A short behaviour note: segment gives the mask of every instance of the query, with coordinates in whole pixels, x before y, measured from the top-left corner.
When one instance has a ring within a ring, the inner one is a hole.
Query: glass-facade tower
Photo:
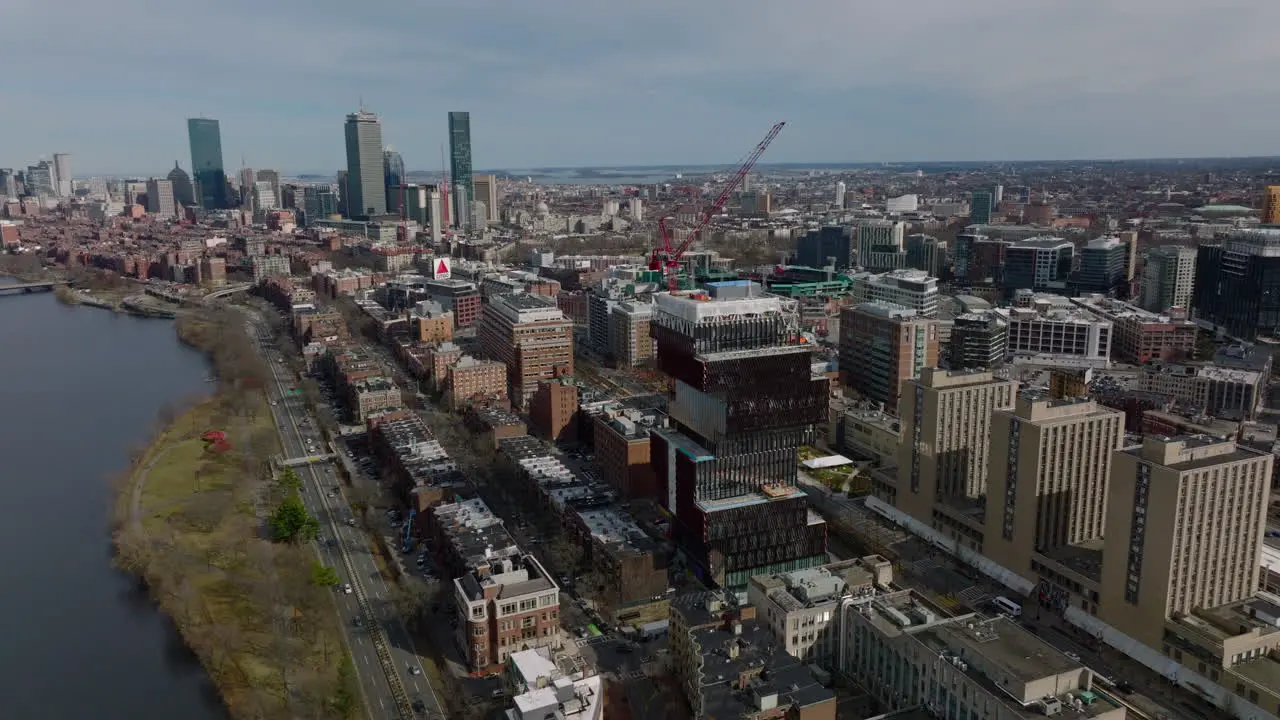
[[[384,172],[382,135],[380,121],[374,113],[361,110],[347,116],[345,127],[347,166],[347,190],[346,203],[348,218],[365,219],[386,214],[386,193]]]
[[[194,180],[198,188],[200,205],[206,209],[224,209],[228,207],[227,186],[223,162],[219,121],[214,119],[194,118],[188,120],[189,139]]]
[[[455,213],[454,226],[463,228],[470,227],[472,218],[471,203],[474,193],[472,156],[469,112],[449,112],[450,161],[451,189],[454,202]]]

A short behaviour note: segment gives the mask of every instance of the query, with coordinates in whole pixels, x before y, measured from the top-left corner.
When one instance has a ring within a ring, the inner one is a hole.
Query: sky
[[[919,0],[891,2],[860,0],[647,0],[637,3],[602,0],[91,0],[5,0],[0,15],[0,45],[9,59],[0,91],[0,167],[19,167],[68,151],[76,176],[112,173],[165,174],[175,161],[190,170],[185,118],[210,117],[221,121],[225,165],[329,174],[344,166],[343,120],[361,105],[382,117],[384,141],[401,152],[410,170],[438,170],[449,110],[470,111],[476,169],[566,166],[730,164],[743,157],[777,120],[789,122],[764,162],[864,162],[1280,155],[1280,2],[1249,0]]]

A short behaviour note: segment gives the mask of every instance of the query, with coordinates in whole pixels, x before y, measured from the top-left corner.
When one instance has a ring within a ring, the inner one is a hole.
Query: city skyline
[[[9,118],[0,145],[7,167],[59,148],[77,157],[76,174],[160,172],[184,145],[180,121],[204,115],[221,119],[228,156],[295,173],[332,171],[345,165],[337,123],[362,102],[384,120],[386,141],[401,150],[410,169],[435,168],[451,108],[468,108],[476,128],[476,168],[731,163],[769,123],[785,118],[793,125],[770,153],[783,162],[1065,159],[1120,157],[1256,156],[1280,153],[1267,123],[1280,107],[1269,69],[1280,54],[1267,34],[1280,20],[1280,8],[1240,2],[1207,6],[1186,2],[1046,3],[1011,8],[996,0],[976,0],[962,6],[929,0],[914,6],[909,31],[893,10],[824,1],[786,9],[765,2],[708,0],[691,7],[600,8],[569,0],[503,10],[457,5],[421,8],[380,0],[356,17],[292,0],[264,7],[239,0],[187,9],[129,0],[107,7],[76,0],[65,11],[78,21],[57,27],[64,48],[39,74],[17,74],[7,90],[14,103],[38,110]],[[37,39],[53,30],[35,3],[8,8],[0,39],[18,55],[40,52]],[[241,70],[258,72],[259,55],[238,48],[265,47],[277,61],[274,82],[246,88]],[[130,69],[130,84],[110,83],[76,70],[110,60]],[[154,41],[119,46],[117,34],[100,32],[124,18]],[[193,25],[228,42],[190,45],[184,39]]]

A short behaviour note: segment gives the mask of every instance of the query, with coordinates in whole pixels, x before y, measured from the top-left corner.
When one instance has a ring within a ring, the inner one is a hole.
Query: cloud
[[[341,118],[361,101],[383,117],[386,140],[398,146],[412,167],[436,168],[448,110],[471,110],[478,166],[730,162],[780,117],[792,123],[767,157],[772,160],[861,160],[1236,154],[1280,153],[1268,122],[1280,108],[1280,87],[1272,80],[1280,55],[1272,30],[1280,25],[1280,3],[1234,0],[1206,4],[1180,0],[916,0],[909,4],[859,0],[717,0],[602,3],[591,0],[416,2],[408,0],[301,0],[194,2],[8,0],[0,27],[0,44],[16,62],[6,76],[5,99],[25,110],[7,115],[0,141],[0,166],[21,166],[56,150],[71,150],[82,171],[153,171],[187,155],[184,118],[202,113],[222,120],[228,165],[244,154],[251,163],[298,171],[335,169],[342,161]]]

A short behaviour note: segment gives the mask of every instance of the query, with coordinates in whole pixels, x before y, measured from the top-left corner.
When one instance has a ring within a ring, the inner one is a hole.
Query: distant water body
[[[132,579],[113,569],[110,528],[113,492],[108,478],[126,467],[130,448],[148,439],[160,406],[207,390],[204,357],[177,342],[172,322],[135,318],[94,308],[64,306],[50,293],[0,297],[0,488],[6,495],[6,511],[0,526],[0,557],[4,557],[4,592],[0,594],[0,668],[0,717],[51,720],[222,719],[226,716],[206,675],[169,623]],[[0,286],[14,282],[0,276]]]

